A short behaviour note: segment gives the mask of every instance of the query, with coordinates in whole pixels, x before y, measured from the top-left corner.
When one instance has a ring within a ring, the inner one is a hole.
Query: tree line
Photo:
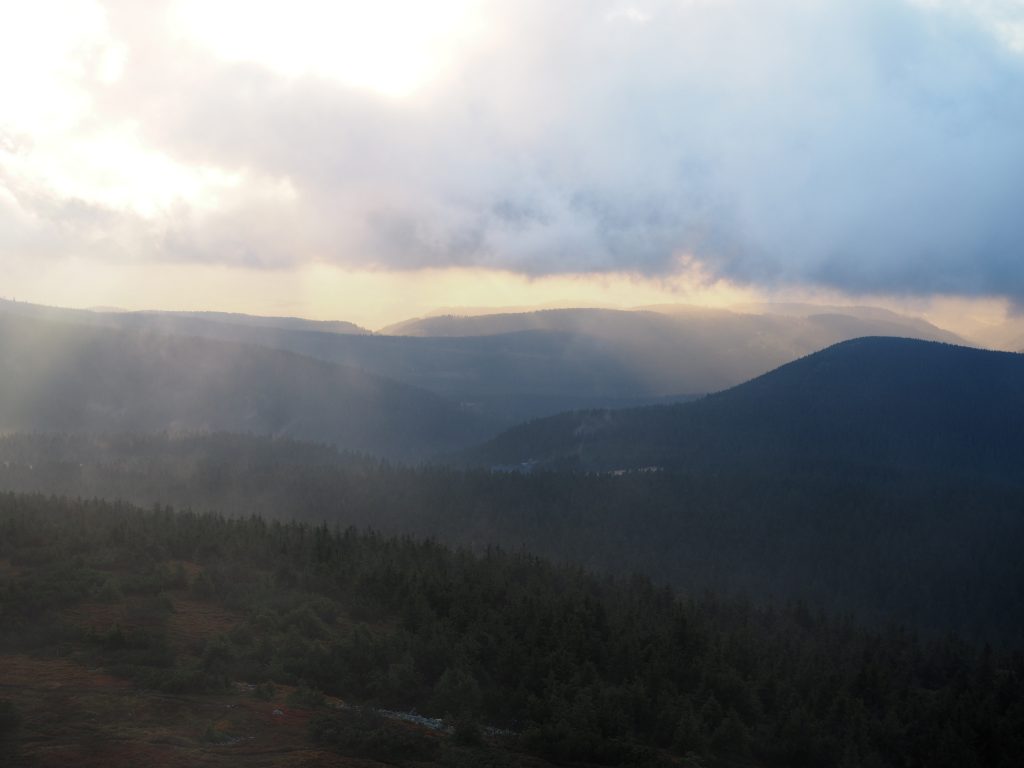
[[[155,508],[145,511],[124,503],[0,494],[0,559],[11,565],[0,578],[0,646],[40,653],[57,646],[86,663],[99,663],[147,688],[172,691],[217,691],[236,681],[298,685],[311,694],[322,692],[374,707],[416,710],[473,727],[495,727],[507,732],[508,746],[560,761],[600,764],[661,764],[677,756],[695,762],[781,766],[1015,766],[1024,745],[1024,656],[945,637],[928,640],[907,629],[866,630],[798,603],[768,609],[710,594],[686,597],[643,576],[612,577],[493,547],[474,552],[423,539],[309,524]],[[242,618],[230,631],[181,651],[168,642],[166,624],[173,596],[183,594],[224,607]],[[80,631],[63,622],[62,611],[86,601],[125,602],[134,621]],[[323,713],[310,734],[344,752],[354,737],[339,714]]]

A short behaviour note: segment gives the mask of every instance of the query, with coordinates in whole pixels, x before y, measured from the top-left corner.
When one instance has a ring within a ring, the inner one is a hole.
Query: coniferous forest
[[[3,4],[0,42],[0,768],[1017,768],[1024,756],[1024,0],[374,0],[35,0]]]
[[[925,639],[909,628],[867,630],[796,603],[770,609],[707,595],[689,598],[642,577],[612,578],[493,548],[476,554],[429,541],[319,526],[184,512],[159,507],[146,511],[125,504],[6,494],[0,497],[2,651],[74,660],[130,680],[141,689],[172,696],[224,693],[243,681],[271,697],[276,686],[292,687],[291,704],[308,712],[308,738],[330,752],[400,764],[437,760],[444,764],[508,764],[540,758],[562,764],[631,765],[897,766],[1014,766],[1024,746],[1024,656],[970,645],[951,636]],[[176,607],[186,604],[231,617],[219,631],[184,646],[174,634]],[[450,723],[451,733],[437,739],[399,727],[378,712],[413,711]],[[4,703],[4,737],[9,749],[18,750],[18,701]]]
[[[1015,765],[1024,744],[1024,531],[1018,357],[952,347],[876,339],[836,346],[727,392],[683,405],[573,414],[533,422],[475,449],[413,466],[284,437],[203,432],[11,433],[0,439],[0,757],[20,767],[137,765],[456,766],[984,766]],[[511,448],[543,458],[492,464]]]
[[[1024,486],[1011,482],[985,483],[942,474],[890,470],[812,467],[787,471],[686,471],[599,473],[575,471],[497,472],[482,469],[460,470],[442,466],[404,467],[307,443],[223,434],[180,437],[125,435],[89,436],[36,434],[0,438],[0,488],[76,497],[122,499],[147,507],[157,503],[236,516],[252,515],[431,538],[480,551],[493,544],[619,576],[639,572],[693,595],[709,591],[774,604],[798,600],[870,626],[905,625],[934,637],[953,631],[969,642],[1024,648],[1024,570],[1019,553],[1024,550]]]

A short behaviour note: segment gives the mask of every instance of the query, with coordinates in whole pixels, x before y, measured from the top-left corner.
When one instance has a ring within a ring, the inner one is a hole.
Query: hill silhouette
[[[473,453],[480,461],[501,464],[537,463],[603,470],[645,467],[684,468],[691,471],[776,471],[847,468],[896,470],[1022,480],[1024,467],[1024,356],[901,338],[864,338],[837,344],[726,391],[687,404],[636,409],[575,412],[535,421],[504,433]]]
[[[956,342],[956,336],[921,321],[873,308],[808,307],[782,306],[776,313],[771,305],[746,313],[681,306],[662,307],[655,311],[635,310],[572,309],[495,314],[472,317],[441,317],[405,322],[384,331],[409,335],[367,334],[348,323],[318,323],[290,318],[265,318],[219,313],[103,313],[0,302],[0,311],[139,332],[192,336],[251,344],[294,352],[329,362],[351,366],[436,393],[497,424],[497,430],[530,419],[576,409],[621,408],[680,401],[733,386],[801,356],[846,339],[870,335],[897,335]]]
[[[34,430],[72,432],[124,432],[216,430],[287,436],[327,442],[342,448],[404,458],[416,458],[483,438],[489,430],[478,417],[432,393],[349,367],[336,365],[284,351],[230,342],[55,322],[0,313],[0,359],[5,373],[0,380],[0,431]]]

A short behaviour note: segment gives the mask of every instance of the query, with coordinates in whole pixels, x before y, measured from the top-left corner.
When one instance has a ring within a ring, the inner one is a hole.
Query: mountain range
[[[58,711],[73,726],[119,678],[133,678],[132,702],[173,700],[257,734],[301,705],[325,709],[336,721],[315,720],[316,746],[377,755],[340,728],[352,711],[324,704],[323,691],[394,714],[396,707],[445,715],[467,700],[508,735],[527,718],[574,724],[517,741],[563,764],[652,765],[643,727],[604,735],[608,722],[661,722],[674,756],[652,764],[694,763],[692,744],[754,744],[774,762],[723,761],[709,765],[830,765],[834,741],[809,758],[803,734],[835,729],[856,745],[870,713],[879,754],[905,756],[911,731],[924,766],[945,754],[950,728],[976,747],[963,764],[989,764],[995,742],[1006,756],[1017,754],[1024,617],[1024,356],[894,337],[866,337],[833,345],[725,391],[684,404],[576,412],[531,421],[461,455],[480,469],[396,465],[287,439],[192,433],[214,429],[303,437],[407,459],[464,444],[492,428],[438,395],[358,370],[259,345],[0,314],[0,430],[48,430],[78,434],[11,435],[0,439],[0,554],[6,658],[11,711],[35,725]],[[40,685],[52,664],[66,675],[70,661],[88,666],[88,686]],[[514,764],[488,751],[446,754],[440,765]],[[651,687],[675,668],[683,674],[674,700]],[[245,682],[269,675],[259,717]],[[232,749],[211,726],[196,754]],[[818,720],[789,714],[804,699],[823,703]],[[125,691],[116,689],[107,721],[119,724]],[[200,719],[189,711],[174,727],[193,735]],[[102,430],[185,434],[84,436]],[[524,674],[543,688],[544,699],[523,690]],[[97,498],[145,502],[145,512]],[[703,743],[679,724],[702,723]],[[18,744],[35,750],[40,742],[31,730]],[[408,744],[408,734],[391,732],[386,744]],[[624,690],[622,668],[640,669]],[[436,540],[477,550],[443,551]]]
[[[372,334],[350,323],[321,323],[292,318],[266,318],[220,313],[96,312],[50,308],[0,301],[0,315],[13,314],[127,331],[204,338],[269,347],[351,367],[429,391],[498,428],[572,409],[628,407],[681,401],[733,386],[801,356],[843,340],[868,335],[897,335],[957,343],[958,337],[923,321],[879,309],[777,305],[752,307],[743,312],[676,306],[632,310],[570,309],[411,320]]]
[[[407,459],[421,458],[443,448],[456,449],[493,431],[482,419],[435,394],[351,367],[336,365],[286,351],[249,344],[159,333],[148,329],[123,330],[91,324],[61,322],[0,313],[0,358],[5,373],[0,378],[0,431],[108,432],[225,431],[288,436],[331,443],[341,448]]]
[[[1024,355],[901,338],[869,337],[840,343],[730,389],[687,404],[648,408],[580,411],[537,420],[506,432],[472,453],[476,461],[505,465],[570,466],[596,472],[654,467],[706,472],[782,472],[796,469],[909,471],[968,477],[989,476],[1019,483],[1024,477]]]
[[[707,590],[768,602],[807,600],[866,622],[896,622],[931,633],[953,630],[974,638],[1019,646],[1024,640],[1024,575],[1019,554],[1024,542],[1024,356],[907,339],[865,338],[835,345],[724,392],[686,404],[570,413],[525,424],[458,456],[473,468],[395,466],[284,440],[229,436],[68,438],[52,435],[12,436],[0,441],[0,486],[17,490],[177,504],[241,515],[262,514],[429,537],[482,550],[495,544],[613,573],[641,572],[695,595]],[[255,382],[275,380],[255,363],[274,359],[281,379],[281,410],[295,397],[306,403],[295,426],[274,433],[295,436],[344,423],[325,409],[313,430],[314,411],[328,407],[333,397],[313,381],[334,366],[272,351],[202,341],[207,357],[197,357],[191,342],[167,336],[155,347],[135,349],[124,333],[104,345],[64,331],[85,361],[66,350],[33,358],[37,378],[47,372],[66,384],[46,384],[30,395],[64,420],[47,422],[53,430],[115,423],[125,430],[151,427],[178,411],[239,432],[237,411],[223,405],[229,388],[246,399],[261,391]],[[358,404],[361,419],[345,445],[367,440],[416,440],[452,423],[457,414],[419,398],[413,401],[429,411],[396,411],[396,422],[387,422],[377,409],[397,408],[394,400],[374,399],[335,372],[335,392]],[[355,378],[399,399],[409,391]],[[236,354],[237,373],[216,372]],[[122,403],[113,420],[98,410]],[[195,380],[166,372],[193,368]],[[8,376],[0,403],[10,403]],[[189,403],[201,379],[207,388]],[[142,395],[158,401],[151,414]],[[125,364],[120,355],[150,362]],[[265,420],[279,413],[256,410]]]

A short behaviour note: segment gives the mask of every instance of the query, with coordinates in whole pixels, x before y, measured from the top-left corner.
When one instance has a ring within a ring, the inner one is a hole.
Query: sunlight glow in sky
[[[440,76],[479,30],[481,20],[476,17],[472,0],[438,0],[434,2],[410,2],[406,0],[340,0],[328,3],[315,0],[297,0],[287,3],[240,0],[182,0],[173,13],[184,35],[196,38],[218,56],[230,61],[255,62],[291,77],[318,75],[394,97],[408,96]]]
[[[1019,215],[1024,183],[1024,4],[1016,0],[637,0],[354,2],[203,0],[0,0],[0,293],[52,304],[218,309],[335,317],[377,326],[441,306],[587,304],[625,306],[676,301],[713,304],[798,297],[879,301],[921,312],[959,305],[962,323],[984,325],[1024,304],[1024,226]]]

